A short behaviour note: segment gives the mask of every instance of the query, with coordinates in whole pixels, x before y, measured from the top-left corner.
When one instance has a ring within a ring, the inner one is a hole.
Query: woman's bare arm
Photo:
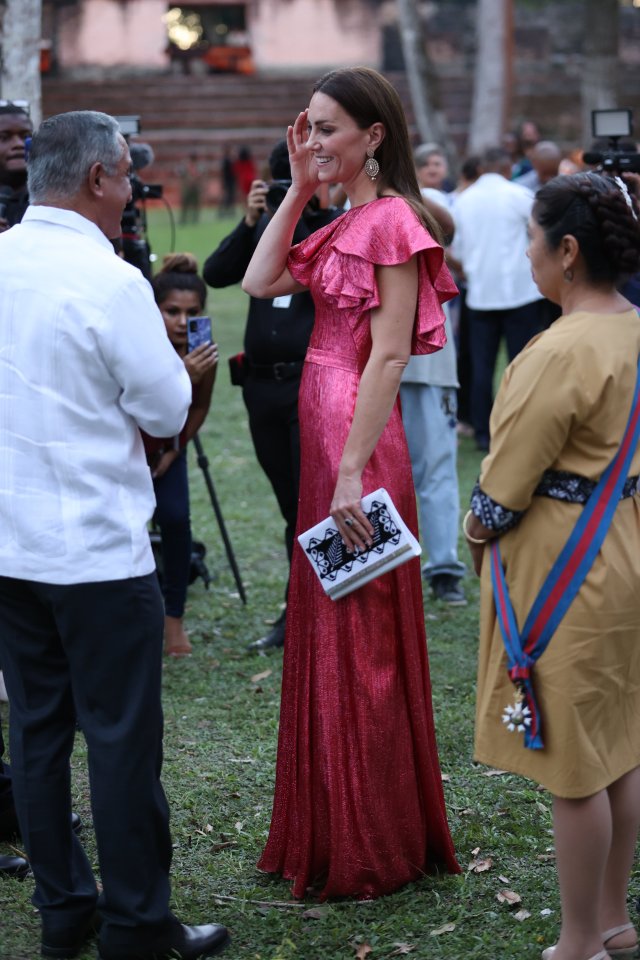
[[[287,261],[296,225],[318,185],[318,172],[306,144],[308,138],[307,127],[307,110],[298,115],[293,127],[288,127],[287,140],[292,177],[292,184],[279,208],[271,219],[258,244],[245,274],[242,286],[243,290],[252,296],[266,299],[306,289],[294,280],[287,268]]]
[[[385,427],[395,403],[403,371],[408,361],[417,302],[418,280],[416,257],[404,264],[378,267],[376,273],[381,304],[371,315],[372,349],[360,381],[352,425],[343,451],[331,508],[331,513],[347,545],[364,548],[373,531],[361,508],[362,486],[362,473]],[[344,517],[352,517],[358,522],[351,527],[344,524]]]

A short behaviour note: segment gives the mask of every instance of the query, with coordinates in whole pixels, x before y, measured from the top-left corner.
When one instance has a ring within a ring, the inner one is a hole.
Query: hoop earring
[[[367,155],[368,159],[365,161],[364,170],[371,181],[375,181],[380,171],[380,167],[378,162],[374,157],[374,149],[370,147],[367,150]]]
[[[564,272],[563,277],[566,282],[572,282],[574,277],[574,273],[572,268],[567,268]]]

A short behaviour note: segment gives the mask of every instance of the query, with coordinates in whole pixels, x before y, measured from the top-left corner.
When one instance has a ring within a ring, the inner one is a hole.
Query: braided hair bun
[[[564,235],[573,235],[577,240],[590,280],[595,283],[609,283],[617,286],[628,277],[640,270],[640,223],[637,204],[614,179],[593,172],[587,172],[556,177],[538,191],[531,214],[544,231],[547,244],[551,250],[557,249]]]
[[[207,297],[207,287],[198,272],[198,263],[194,255],[190,253],[172,253],[164,256],[161,269],[152,279],[151,283],[156,303],[161,304],[172,290],[185,290],[194,292],[199,297],[202,311],[204,310]]]

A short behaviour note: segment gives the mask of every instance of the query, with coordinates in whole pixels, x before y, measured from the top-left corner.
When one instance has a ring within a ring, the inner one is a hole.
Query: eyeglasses
[[[19,109],[28,113],[30,109],[30,105],[29,101],[21,99],[10,100],[8,99],[0,99],[0,108],[15,107]]]

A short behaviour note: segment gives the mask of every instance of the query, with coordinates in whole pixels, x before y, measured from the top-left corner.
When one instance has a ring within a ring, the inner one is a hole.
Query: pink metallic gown
[[[447,823],[433,722],[419,559],[415,559],[335,602],[326,597],[303,551],[296,542],[289,593],[274,807],[268,841],[258,867],[293,880],[293,895],[350,896],[365,899],[386,894],[434,869],[459,872]],[[298,533],[327,517],[343,449],[352,420],[360,376],[371,350],[370,311],[379,304],[374,265],[403,263],[418,254],[419,290],[412,353],[429,353],[445,342],[441,304],[456,292],[439,248],[404,199],[388,197],[354,208],[292,249],[288,265],[293,276],[311,289],[317,313],[300,389],[301,471]],[[363,494],[385,486],[410,528],[417,532],[416,505],[409,458],[398,402],[363,473]]]

